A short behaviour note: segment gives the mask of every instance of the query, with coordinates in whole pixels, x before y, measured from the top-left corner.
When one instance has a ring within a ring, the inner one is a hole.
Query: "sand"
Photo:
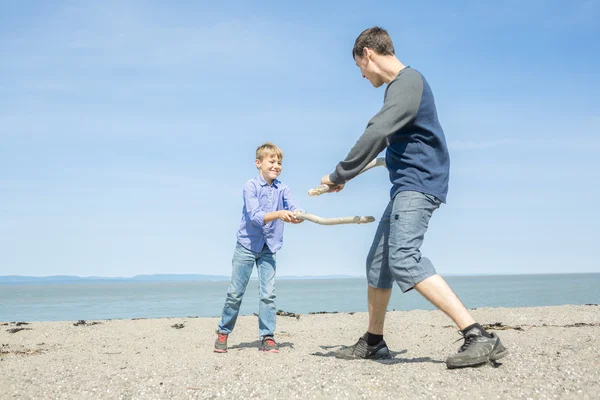
[[[502,323],[495,331],[510,352],[497,367],[487,364],[480,367],[452,370],[446,369],[445,358],[460,346],[458,331],[440,311],[390,311],[387,315],[385,337],[394,359],[384,361],[342,360],[332,356],[341,346],[353,344],[365,330],[368,317],[366,313],[303,315],[299,318],[278,316],[276,337],[282,348],[279,354],[258,352],[258,325],[256,316],[239,317],[236,328],[229,338],[229,353],[215,354],[213,348],[217,318],[180,318],[92,321],[74,326],[75,321],[38,322],[17,326],[16,322],[0,323],[0,399],[203,399],[207,398],[316,399],[385,399],[389,398],[456,399],[600,399],[600,306],[586,306],[474,309],[472,313],[481,324]],[[8,330],[27,328],[13,333]]]

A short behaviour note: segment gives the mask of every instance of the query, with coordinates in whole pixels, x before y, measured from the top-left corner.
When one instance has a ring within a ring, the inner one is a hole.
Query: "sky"
[[[311,197],[306,193],[345,156],[383,102],[384,88],[374,89],[361,75],[350,54],[359,32],[376,24],[389,30],[399,59],[422,73],[431,85],[450,151],[451,165],[448,201],[433,215],[422,250],[441,274],[520,274],[599,272],[600,186],[600,1],[439,1],[401,2],[305,1],[294,4],[278,1],[245,2],[85,1],[14,1],[0,0],[0,275],[132,276],[142,274],[229,274],[242,208],[243,183],[256,175],[253,152],[264,141],[273,141],[285,151],[281,178],[291,189],[303,209],[323,217],[371,215],[379,219],[388,202],[390,185],[385,168],[374,169],[349,182],[341,193]],[[279,275],[364,275],[365,259],[378,224],[327,226],[306,223],[286,226],[283,249],[277,255]]]

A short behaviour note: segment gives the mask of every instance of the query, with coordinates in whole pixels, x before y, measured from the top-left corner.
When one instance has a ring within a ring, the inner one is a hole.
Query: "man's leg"
[[[384,323],[386,311],[392,291],[392,289],[385,289],[368,286],[368,303],[369,319],[368,332],[377,335],[383,335]]]
[[[419,283],[437,274],[435,268],[429,259],[422,256],[420,249],[423,243],[425,234],[428,228],[429,221],[433,213],[441,204],[435,197],[412,191],[404,191],[397,194],[394,198],[391,212],[389,241],[389,269],[395,281],[403,292],[411,290]]]
[[[443,278],[436,274],[415,285],[415,289],[428,300],[452,319],[458,327],[465,340],[457,353],[447,357],[446,364],[448,368],[456,368],[477,366],[490,361],[494,362],[508,354],[508,350],[504,347],[497,335],[488,333],[472,316]]]
[[[460,330],[462,330],[476,323],[470,312],[466,308],[447,283],[441,276],[436,274],[422,281],[415,285],[415,289],[429,301],[453,320]]]
[[[433,196],[417,192],[408,191],[399,193],[394,199],[390,227],[389,253],[390,257],[390,270],[403,293],[415,288],[433,304],[449,316],[457,325],[466,339],[458,354],[451,356],[447,359],[447,366],[451,368],[473,366],[503,357],[507,352],[496,335],[487,333],[481,325],[477,324],[471,315],[444,280],[438,275],[429,259],[421,256],[420,248],[423,242],[431,216],[441,203]]]
[[[381,218],[379,224],[366,260],[366,271],[368,287],[368,302],[369,318],[368,333],[376,335],[383,335],[385,316],[391,294],[394,281],[389,269],[389,247],[388,243],[390,231],[390,216],[392,208],[392,202],[390,201]]]
[[[383,338],[383,333],[386,310],[388,305],[393,285],[393,280],[388,267],[388,242],[390,222],[391,201],[381,218],[366,261],[366,271],[368,287],[369,322],[368,331],[352,346],[343,349],[336,354],[337,358],[351,359],[358,358],[381,359],[390,357],[389,350]]]

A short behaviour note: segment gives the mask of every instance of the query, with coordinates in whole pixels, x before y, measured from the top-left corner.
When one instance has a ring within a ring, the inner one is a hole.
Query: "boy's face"
[[[257,159],[256,162],[256,167],[259,169],[260,173],[265,180],[270,183],[279,176],[282,170],[282,160],[275,154],[267,154],[261,160]]]

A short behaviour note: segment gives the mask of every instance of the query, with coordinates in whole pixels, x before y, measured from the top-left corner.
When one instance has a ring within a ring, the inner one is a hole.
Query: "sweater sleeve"
[[[389,137],[409,124],[415,119],[420,105],[423,88],[422,76],[414,70],[408,70],[389,84],[386,93],[384,103],[380,111],[369,121],[365,130],[344,160],[338,163],[334,172],[330,174],[330,180],[337,184],[343,184],[357,176],[367,164],[377,157],[379,153],[387,147]]]

